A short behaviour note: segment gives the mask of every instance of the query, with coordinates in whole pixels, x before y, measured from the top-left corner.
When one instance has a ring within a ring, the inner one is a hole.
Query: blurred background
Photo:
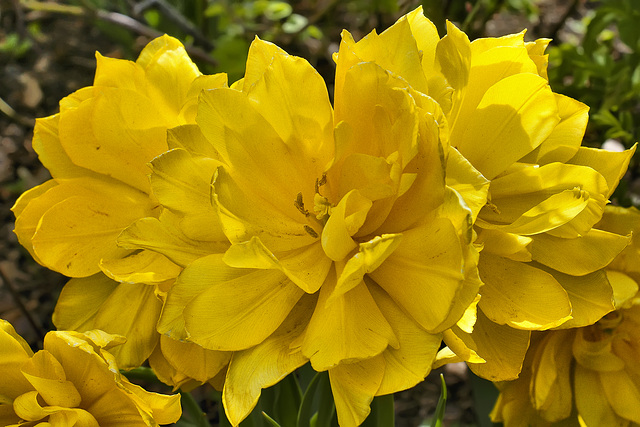
[[[251,0],[76,0],[58,1],[0,0],[0,317],[10,321],[35,349],[41,348],[43,335],[52,328],[51,314],[65,278],[36,264],[13,235],[14,219],[10,209],[20,193],[50,178],[31,147],[35,118],[57,113],[59,100],[79,88],[91,85],[95,69],[95,51],[111,57],[135,60],[141,49],[153,38],[166,32],[182,41],[203,73],[228,72],[230,83],[243,76],[248,47],[255,36],[274,42],[291,54],[305,57],[321,74],[332,91],[334,65],[330,55],[338,49],[341,29],[348,29],[357,41],[375,28],[380,33],[400,17],[420,5],[444,36],[445,20],[451,20],[472,39],[526,31],[525,39],[551,38],[549,80],[553,90],[579,100],[592,107],[584,145],[619,150],[632,146],[638,139],[640,117],[640,0],[470,0],[293,0],[289,1]],[[439,373],[444,373],[449,392],[445,426],[492,426],[487,417],[496,395],[492,385],[471,375],[464,365],[453,364],[432,373],[426,381],[411,390],[396,395],[396,426],[401,427],[429,425],[440,393]],[[622,206],[640,206],[640,178],[637,155],[611,201]],[[211,425],[217,425],[217,395],[205,390],[196,396],[210,415]]]

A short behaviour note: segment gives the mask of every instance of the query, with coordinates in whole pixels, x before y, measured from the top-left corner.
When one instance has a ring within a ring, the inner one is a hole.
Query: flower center
[[[313,212],[315,216],[307,209],[305,208],[303,198],[302,192],[298,193],[294,202],[294,205],[300,213],[302,213],[305,217],[313,219],[313,223],[320,225],[321,229],[325,225],[331,213],[333,206],[326,197],[320,194],[320,187],[327,183],[326,173],[324,173],[320,179],[316,179],[315,188]],[[310,235],[315,238],[319,236],[317,231],[312,226],[304,224],[305,231]]]

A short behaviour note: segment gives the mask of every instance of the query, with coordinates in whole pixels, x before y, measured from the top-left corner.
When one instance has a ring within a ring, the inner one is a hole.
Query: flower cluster
[[[501,392],[492,414],[494,421],[504,422],[505,426],[549,426],[563,422],[569,425],[601,426],[608,425],[640,425],[640,372],[638,368],[640,357],[640,265],[637,260],[640,255],[640,239],[636,233],[640,231],[640,211],[608,207],[598,228],[621,233],[634,233],[633,243],[621,253],[607,269],[607,275],[613,287],[616,310],[609,313],[593,325],[578,328],[535,333],[521,375],[517,380],[498,384]]]
[[[0,376],[0,425],[14,427],[21,425],[103,427],[135,426],[150,427],[174,423],[180,418],[180,395],[167,396],[149,392],[131,383],[120,374],[114,356],[107,350],[123,343],[125,337],[106,334],[101,331],[90,331],[85,333],[69,332],[49,332],[44,339],[44,349],[34,354],[22,337],[18,335],[9,323],[0,319]]]
[[[135,63],[99,57],[95,83],[62,100],[59,114],[37,121],[33,145],[54,179],[25,193],[15,205],[17,235],[39,263],[72,277],[62,292],[53,319],[58,328],[81,331],[98,329],[128,338],[114,355],[123,368],[139,366],[146,358],[161,380],[176,387],[193,387],[207,382],[223,390],[223,401],[229,421],[237,426],[254,408],[262,391],[307,362],[317,371],[328,371],[340,426],[358,426],[369,415],[372,398],[413,387],[437,365],[465,360],[476,374],[496,382],[518,378],[533,331],[588,327],[613,310],[616,291],[603,269],[631,242],[626,231],[596,226],[634,151],[615,153],[580,146],[587,121],[587,106],[552,91],[546,77],[546,40],[524,42],[524,33],[473,41],[450,23],[443,39],[418,8],[379,35],[375,31],[356,43],[346,30],[335,58],[336,72],[333,104],[323,79],[306,60],[290,55],[271,43],[257,39],[251,44],[244,78],[228,86],[225,75],[202,76],[179,43],[166,35],[149,43]]]

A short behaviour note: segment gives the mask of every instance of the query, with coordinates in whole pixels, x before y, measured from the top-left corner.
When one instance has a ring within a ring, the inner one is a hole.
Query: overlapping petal
[[[625,257],[637,253],[638,247],[636,242],[624,250],[606,270],[613,291],[599,296],[603,289],[594,282],[606,280],[601,270],[579,277],[554,274],[570,292],[575,311],[575,318],[560,326],[561,330],[535,333],[521,376],[515,381],[497,384],[502,392],[492,414],[493,421],[502,421],[507,426],[522,425],[522,423],[545,425],[556,423],[588,425],[626,425],[637,424],[640,417],[640,378],[636,367],[640,348],[638,283],[633,272],[626,269]],[[613,207],[606,210],[603,221],[597,226],[623,235],[639,229],[640,223],[636,210]],[[609,306],[596,302],[607,297],[610,302]],[[599,318],[592,318],[599,313]]]
[[[0,391],[11,386],[11,393],[2,393],[0,420],[12,423],[7,425],[17,426],[27,422],[38,422],[42,424],[87,426],[85,427],[126,425],[152,427],[161,424],[170,424],[176,422],[181,414],[179,395],[168,396],[149,392],[131,383],[120,374],[112,356],[107,350],[124,342],[124,337],[111,335],[95,330],[83,334],[72,332],[49,332],[45,338],[44,349],[33,354],[21,345],[21,338],[15,334],[9,324],[3,321],[2,336],[11,337],[12,341],[3,342],[3,369],[10,363],[22,360],[9,371],[3,373]]]

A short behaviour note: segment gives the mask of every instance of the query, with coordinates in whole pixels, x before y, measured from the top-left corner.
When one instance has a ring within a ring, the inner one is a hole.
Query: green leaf
[[[303,395],[298,414],[297,423],[297,427],[330,427],[334,418],[335,408],[329,380],[327,372],[320,372],[314,376]]]
[[[286,33],[290,34],[300,32],[308,23],[308,19],[301,15],[295,14],[291,14],[288,18],[282,25],[282,30]]]
[[[395,418],[394,397],[392,393],[388,395],[380,396],[375,397],[371,404],[371,412],[360,427],[393,427],[395,424]]]
[[[278,423],[274,420],[268,415],[263,411],[262,410],[262,415],[269,425],[273,427],[281,427],[279,423]]]
[[[447,390],[446,385],[443,374],[440,374],[441,382],[441,388],[442,386],[441,392],[432,423],[431,422],[431,427],[443,427],[443,419],[444,417],[447,398]]]
[[[291,5],[285,2],[281,1],[271,1],[267,6],[264,12],[265,17],[270,20],[275,21],[285,18],[291,15],[293,10]]]
[[[274,386],[276,392],[273,404],[273,414],[278,421],[284,426],[295,426],[297,422],[297,417],[302,399],[302,392],[298,383],[295,373],[292,373],[283,380]]]

